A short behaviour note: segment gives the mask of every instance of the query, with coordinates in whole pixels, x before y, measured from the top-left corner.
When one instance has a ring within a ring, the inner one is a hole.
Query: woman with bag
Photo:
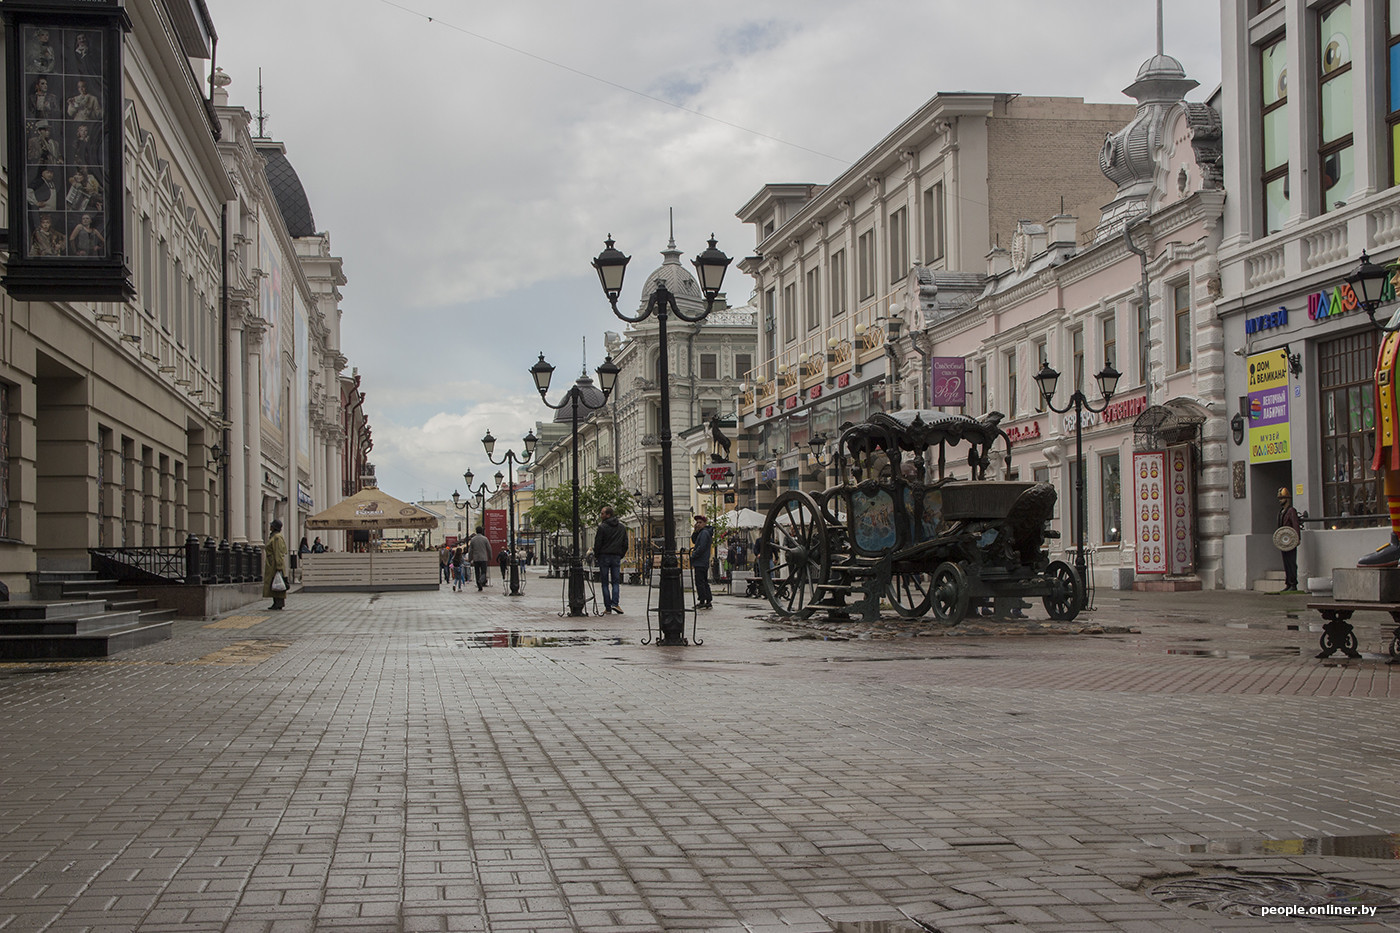
[[[263,595],[272,599],[270,610],[283,610],[288,586],[286,572],[288,553],[288,543],[282,534],[283,522],[279,519],[274,519],[269,527],[271,533],[264,547]]]

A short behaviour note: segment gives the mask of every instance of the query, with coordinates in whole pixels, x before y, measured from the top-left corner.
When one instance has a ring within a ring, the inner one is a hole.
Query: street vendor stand
[[[357,591],[377,592],[439,589],[440,579],[439,561],[436,551],[371,551],[365,552],[327,552],[301,555],[303,592]],[[433,513],[387,495],[377,488],[369,487],[306,520],[306,527],[311,530],[382,531],[388,529],[430,529],[438,527],[438,519]]]

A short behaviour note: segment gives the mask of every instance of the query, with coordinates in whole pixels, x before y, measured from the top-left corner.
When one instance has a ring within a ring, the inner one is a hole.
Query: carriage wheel
[[[1050,585],[1050,592],[1043,597],[1043,604],[1052,619],[1058,621],[1072,621],[1083,607],[1085,596],[1083,583],[1075,569],[1063,561],[1050,562],[1044,574]]]
[[[816,587],[827,582],[830,566],[828,534],[818,504],[810,495],[799,491],[789,491],[782,494],[770,509],[760,536],[764,557],[758,566],[764,594],[779,614],[788,617],[807,618],[820,594]]]
[[[887,593],[887,597],[898,614],[905,618],[919,618],[928,613],[934,598],[934,591],[929,573],[896,572],[892,574]]]
[[[943,562],[936,567],[931,576],[929,587],[929,597],[933,614],[941,623],[957,624],[965,617],[970,601],[970,589],[966,572],[959,564],[951,562]]]

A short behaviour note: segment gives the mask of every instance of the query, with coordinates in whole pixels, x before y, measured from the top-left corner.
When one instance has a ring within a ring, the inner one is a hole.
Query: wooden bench
[[[1350,658],[1361,658],[1358,643],[1350,618],[1356,611],[1371,611],[1388,613],[1396,626],[1388,647],[1390,663],[1394,664],[1400,655],[1400,602],[1381,602],[1336,600],[1324,602],[1309,602],[1307,608],[1318,612],[1326,621],[1319,643],[1322,650],[1315,656],[1320,659],[1326,659],[1339,650]]]

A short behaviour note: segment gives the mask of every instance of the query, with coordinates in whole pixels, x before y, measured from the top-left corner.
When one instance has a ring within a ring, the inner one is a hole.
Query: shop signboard
[[[1285,347],[1249,356],[1247,362],[1249,460],[1252,464],[1292,460],[1288,397],[1289,381],[1288,352]]]
[[[490,540],[493,559],[508,543],[508,511],[504,509],[484,509],[483,514],[483,523],[486,537]]]
[[[936,406],[963,407],[966,401],[966,386],[965,379],[966,363],[964,357],[933,357],[931,361],[932,388],[931,405]]]
[[[1137,574],[1167,574],[1169,560],[1167,490],[1168,486],[1166,454],[1162,452],[1144,452],[1133,454],[1133,507],[1135,531],[1135,565]]]

